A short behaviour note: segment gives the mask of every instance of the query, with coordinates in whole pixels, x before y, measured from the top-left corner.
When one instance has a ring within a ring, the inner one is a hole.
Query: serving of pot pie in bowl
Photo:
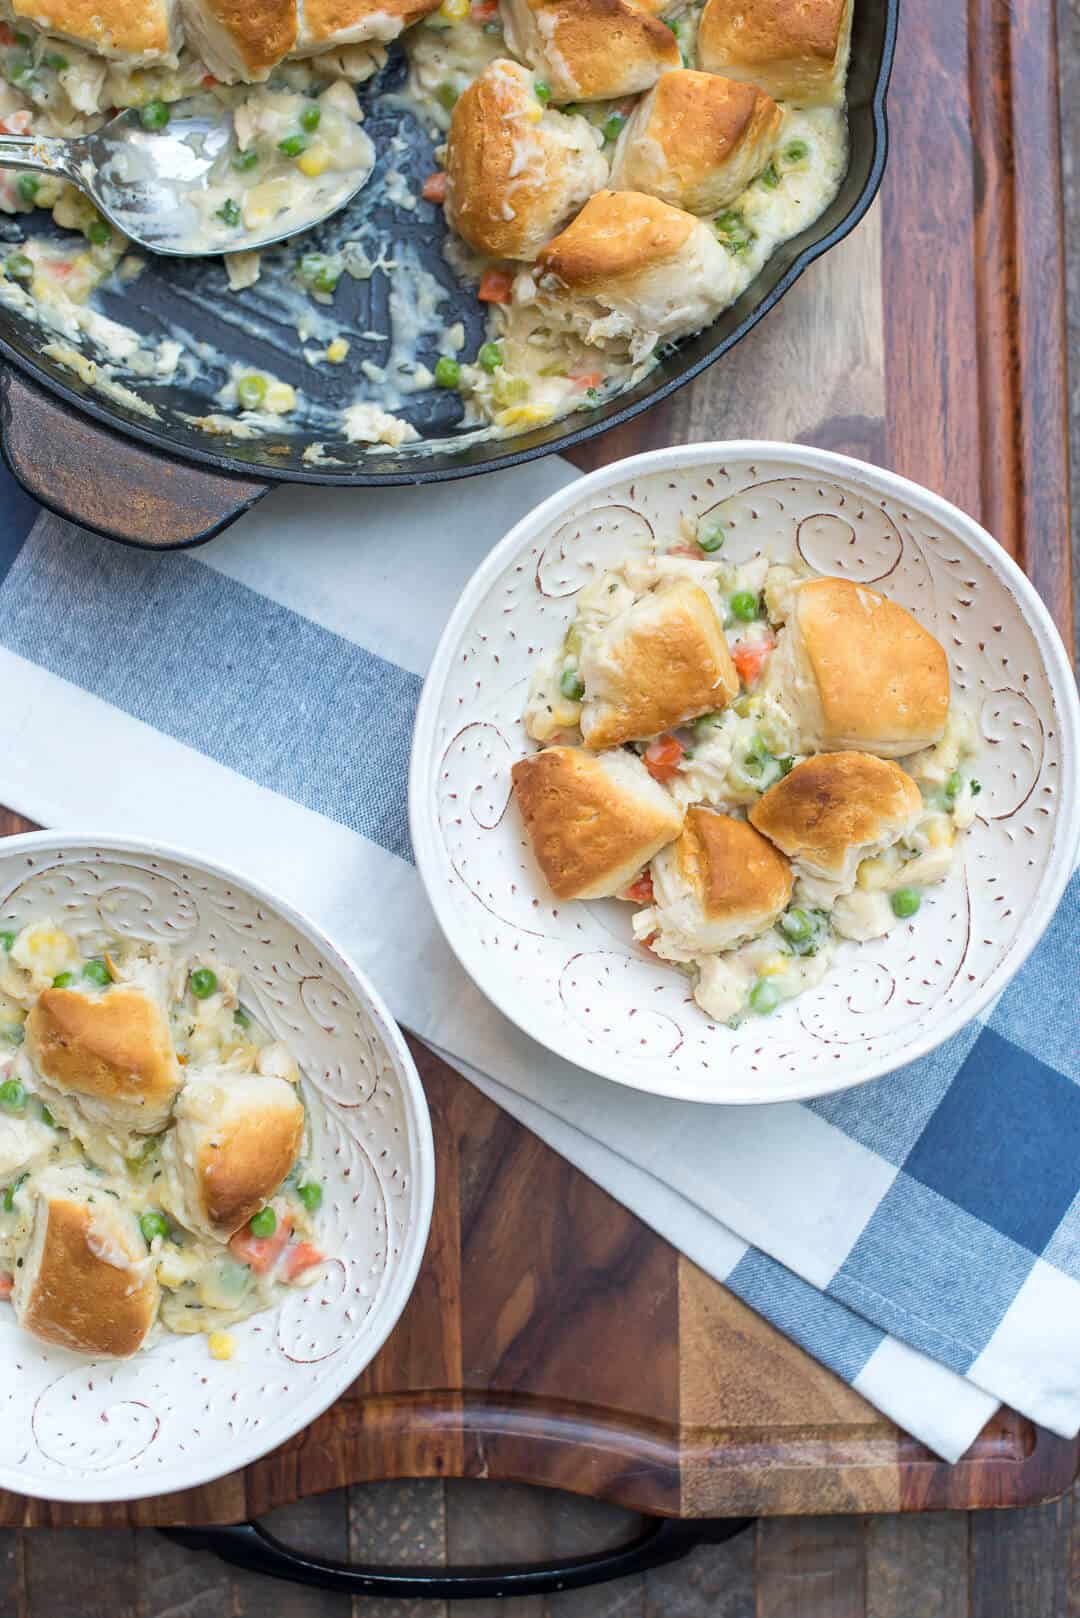
[[[194,1486],[253,1460],[309,1423],[358,1375],[384,1341],[409,1296],[426,1243],[433,1197],[433,1149],[424,1092],[400,1035],[366,980],[302,917],[238,877],[162,845],[44,833],[5,840],[0,850],[0,1331],[11,1376],[0,1446],[0,1485],[31,1495],[80,1501],[130,1498]]]
[[[556,495],[517,526],[474,575],[442,639],[419,706],[411,782],[411,823],[418,864],[442,928],[466,969],[503,1012],[557,1054],[610,1079],[661,1094],[709,1102],[769,1102],[824,1094],[877,1077],[933,1048],[975,1018],[1018,968],[1046,925],[1077,861],[1080,724],[1074,681],[1056,630],[1031,586],[983,529],[939,497],[877,468],[813,449],[760,442],[675,447],[613,465]]]

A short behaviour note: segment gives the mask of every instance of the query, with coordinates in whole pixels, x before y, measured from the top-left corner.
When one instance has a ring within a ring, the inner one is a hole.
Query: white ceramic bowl
[[[518,524],[472,576],[438,646],[417,713],[410,788],[412,837],[420,872],[447,939],[471,977],[509,1018],[551,1050],[593,1072],[637,1089],[699,1102],[758,1103],[813,1097],[866,1082],[930,1051],[980,1013],[1016,972],[1048,923],[1076,861],[1080,831],[1080,715],[1072,672],[1050,617],[1025,577],[985,531],[947,501],[883,470],[823,451],[764,441],[674,447],[616,463],[559,492]],[[844,944],[825,982],[767,1018],[748,1018],[737,1032],[712,1022],[689,1000],[685,978],[632,947],[628,905],[554,902],[535,865],[510,795],[510,766],[531,747],[520,718],[536,656],[558,645],[574,612],[575,595],[595,574],[627,553],[677,538],[681,516],[720,507],[728,534],[724,556],[739,561],[764,548],[779,561],[797,551],[812,569],[871,583],[913,611],[948,650],[955,696],[973,709],[981,731],[979,817],[948,882],[929,891],[918,917],[873,944]]]
[[[211,948],[241,970],[243,996],[274,1035],[286,1040],[301,1066],[316,1176],[325,1184],[318,1233],[332,1259],[319,1282],[230,1330],[237,1347],[232,1361],[211,1360],[205,1337],[163,1335],[154,1347],[125,1361],[92,1361],[40,1342],[16,1327],[10,1307],[0,1308],[0,1355],[6,1371],[0,1391],[0,1487],[49,1499],[85,1502],[129,1499],[197,1486],[259,1458],[307,1425],[352,1383],[390,1334],[412,1290],[428,1236],[434,1189],[434,1156],[427,1103],[413,1062],[393,1021],[366,979],[308,920],[252,883],[193,856],[161,845],[47,832],[0,840],[0,913],[6,926],[51,914],[74,934],[101,929],[187,948]]]

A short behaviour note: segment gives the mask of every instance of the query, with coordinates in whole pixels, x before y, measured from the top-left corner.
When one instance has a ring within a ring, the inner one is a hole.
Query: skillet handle
[[[545,1594],[586,1587],[643,1572],[681,1559],[699,1544],[720,1544],[750,1527],[754,1519],[685,1520],[645,1518],[642,1534],[628,1545],[616,1549],[544,1564],[446,1568],[365,1566],[318,1560],[288,1547],[255,1522],[223,1527],[161,1529],[165,1536],[190,1549],[211,1551],[228,1563],[284,1581],[353,1595],[402,1599],[479,1600]]]
[[[199,545],[220,532],[264,495],[271,485],[263,479],[239,477],[186,463],[114,432],[59,402],[12,367],[0,368],[0,448],[13,475],[36,501],[84,528],[135,547],[165,550]]]

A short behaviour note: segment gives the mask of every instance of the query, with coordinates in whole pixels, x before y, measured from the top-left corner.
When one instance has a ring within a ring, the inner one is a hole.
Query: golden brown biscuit
[[[138,1351],[156,1318],[160,1295],[145,1243],[133,1214],[104,1192],[100,1181],[73,1171],[50,1170],[27,1184],[35,1194],[35,1208],[29,1242],[16,1273],[13,1301],[18,1324],[39,1338],[85,1354],[123,1358]]]
[[[628,885],[662,846],[677,836],[682,824],[682,812],[634,754],[621,750],[597,755],[574,747],[552,747],[517,762],[512,769],[513,787],[537,860],[552,892],[561,899],[588,899],[616,895]]]
[[[619,136],[611,169],[611,189],[643,192],[696,215],[713,215],[740,194],[770,159],[783,121],[783,112],[769,96],[754,86],[707,73],[680,69],[663,74],[651,91],[640,101]]]
[[[79,1136],[78,1119],[72,1122],[69,1107],[97,1123],[120,1132],[153,1133],[165,1127],[181,1080],[166,1015],[154,999],[135,986],[115,986],[100,994],[86,994],[75,988],[48,988],[39,995],[26,1021],[26,1048],[50,1105],[55,1099],[62,1109],[62,1122]]]
[[[303,1139],[304,1110],[294,1085],[281,1078],[241,1075],[211,1069],[190,1075],[176,1105],[174,1126],[164,1140],[161,1154],[164,1176],[159,1188],[162,1204],[187,1228],[222,1242],[247,1223],[276,1191],[297,1160]]]
[[[545,110],[536,94],[534,74],[520,64],[500,58],[488,66],[461,95],[454,108],[447,143],[446,220],[478,252],[501,258],[530,260],[608,177],[597,131],[585,118]]]
[[[298,37],[298,0],[181,0],[188,45],[202,58],[211,73],[224,83],[261,81],[266,79],[271,69],[294,50]]]
[[[89,50],[134,66],[175,59],[181,43],[177,0],[116,0],[106,8],[97,0],[11,0],[11,15],[34,24],[52,34],[83,46]]]
[[[675,36],[665,23],[631,0],[503,0],[502,13],[507,43],[512,53],[535,69],[549,86],[554,103],[603,100],[636,94],[650,87],[663,71],[681,66],[681,56]]]
[[[816,755],[799,764],[762,796],[749,813],[750,821],[806,873],[851,887],[861,858],[891,845],[911,830],[924,811],[918,784],[895,763],[864,753],[849,751]]]
[[[406,28],[438,8],[440,0],[301,0],[299,34],[293,54],[299,56],[372,40],[385,42],[394,39]]]
[[[701,69],[756,84],[776,100],[792,101],[803,106],[843,104],[850,39],[852,0],[708,0],[700,19],[697,41],[697,60]]]
[[[718,614],[704,589],[686,580],[674,580],[641,597],[633,606],[584,642],[578,669],[586,687],[581,719],[582,737],[589,748],[604,748],[656,736],[705,713],[721,710],[739,693],[739,681]]]
[[[904,608],[868,587],[845,579],[827,577],[806,581],[793,587],[787,621],[767,673],[765,691],[787,710],[798,735],[796,752],[852,749],[899,758],[936,743],[943,734],[950,701],[949,665],[942,645]]]
[[[768,929],[790,901],[793,879],[788,860],[748,822],[698,806],[690,807],[680,838],[657,854],[652,863],[655,908],[661,931],[660,953],[670,958],[687,958],[725,950]]]

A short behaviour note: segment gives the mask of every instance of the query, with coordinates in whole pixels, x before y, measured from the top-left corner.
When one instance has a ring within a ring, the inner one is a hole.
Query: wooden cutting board
[[[688,1516],[909,1511],[1034,1503],[1062,1492],[1080,1469],[1080,1443],[1060,1440],[1007,1411],[994,1418],[961,1464],[946,1468],[428,1053],[416,1049],[433,1115],[438,1158],[435,1220],[419,1283],[398,1329],[363,1378],[314,1426],[262,1461],[203,1489],[115,1507],[65,1507],[0,1493],[0,1524],[102,1525],[234,1522],[336,1486],[398,1476],[503,1478],[557,1486],[650,1512]],[[754,436],[802,440],[880,462],[931,486],[981,518],[1032,577],[1066,637],[1071,633],[1062,236],[1053,6],[1036,0],[905,0],[890,108],[892,153],[881,200],[853,237],[818,264],[744,343],[689,390],[582,452],[583,467],[670,442]],[[2,830],[27,825],[10,815]]]

